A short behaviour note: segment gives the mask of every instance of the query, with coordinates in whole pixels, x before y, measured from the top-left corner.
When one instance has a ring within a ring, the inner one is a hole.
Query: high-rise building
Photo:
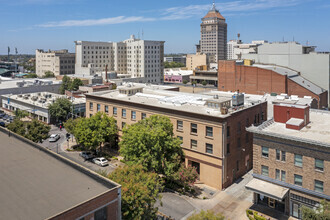
[[[225,21],[225,19],[216,8],[214,2],[211,10],[202,18],[201,29],[201,39],[200,46],[201,52],[208,55],[209,63],[217,63],[218,60],[225,60],[227,53],[227,24]]]
[[[106,65],[108,71],[115,71],[119,77],[137,78],[144,77],[146,82],[155,83],[159,83],[163,81],[163,76],[164,66],[163,62],[164,58],[164,41],[153,41],[137,39],[132,34],[130,39],[120,42],[101,42],[79,41],[75,41],[76,47],[76,74],[92,75],[106,71]]]
[[[75,73],[75,54],[73,53],[69,53],[68,50],[60,50],[54,51],[50,50],[46,51],[38,49],[36,51],[36,74],[39,76],[43,76],[46,72],[50,71],[51,72],[56,76],[60,75],[73,74]]]

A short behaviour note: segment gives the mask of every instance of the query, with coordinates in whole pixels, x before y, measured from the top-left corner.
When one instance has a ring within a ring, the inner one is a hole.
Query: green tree
[[[12,123],[8,124],[7,129],[8,129],[13,132],[22,136],[25,136],[26,132],[26,127],[25,122],[22,121],[18,119],[15,119]]]
[[[187,80],[183,80],[183,84],[187,84],[189,82]]]
[[[25,135],[25,137],[31,140],[36,143],[41,142],[49,136],[50,126],[44,124],[35,119],[30,122],[26,124],[27,132]]]
[[[75,78],[71,83],[68,88],[70,90],[76,91],[80,88],[78,87],[84,85],[81,79]]]
[[[188,220],[225,220],[224,216],[220,213],[216,214],[212,211],[210,210],[204,211],[203,209],[199,214],[195,214],[188,218]]]
[[[192,81],[191,83],[192,85],[196,85],[197,83],[197,81]]]
[[[24,77],[26,78],[38,78],[37,74],[35,73],[27,73],[29,74]]]
[[[77,121],[73,130],[73,133],[78,143],[84,146],[88,150],[95,150],[99,145],[102,150],[101,146],[106,142],[110,142],[110,146],[113,146],[118,132],[116,122],[114,118],[107,116],[104,112],[99,112],[90,118],[82,118]]]
[[[67,91],[71,86],[72,81],[71,78],[65,75],[64,77],[63,75],[62,82],[62,83],[59,90],[60,94],[64,94],[66,89]]]
[[[43,77],[44,78],[51,78],[55,77],[54,73],[50,71],[46,71]]]
[[[166,62],[168,61],[164,62],[164,67],[167,68],[178,68],[186,66],[182,63],[178,62]]]
[[[67,119],[68,115],[72,110],[72,103],[66,98],[57,98],[55,102],[50,105],[49,106],[49,112],[51,116],[51,117],[56,118],[56,121],[61,120],[59,121],[64,121]]]
[[[185,191],[187,191],[191,189],[191,188],[198,178],[198,174],[195,167],[190,166],[186,167],[185,166],[183,162],[181,165],[181,166],[178,171],[173,174],[171,178],[171,180],[175,182],[178,186],[183,187]]]
[[[73,134],[74,134],[75,130],[75,129],[77,126],[78,122],[81,118],[74,119],[70,118],[64,123],[64,126],[67,132]]]
[[[326,201],[327,200],[322,200],[319,207],[314,210],[304,206],[301,208],[302,212],[302,219],[307,220],[329,220],[330,218],[330,202]]]
[[[16,109],[14,112],[14,113],[16,117],[16,118],[20,119],[25,117],[29,115],[28,112],[24,111],[25,110]]]
[[[129,164],[142,164],[145,169],[167,176],[170,176],[178,170],[183,160],[183,152],[181,146],[180,147],[181,142],[178,138],[174,137],[173,130],[173,125],[168,117],[157,115],[152,115],[152,116],[129,126],[123,129],[122,141],[119,143],[120,147],[120,152]]]
[[[136,166],[127,166],[120,168],[116,169],[113,173],[110,174],[109,178],[114,181],[118,183],[122,186],[122,218],[130,220],[133,219],[155,219],[158,209],[155,205],[157,199],[161,199],[162,184],[157,174],[150,172],[146,172],[140,164]]]
[[[205,86],[207,85],[207,83],[204,79],[204,81],[202,81],[202,85]]]

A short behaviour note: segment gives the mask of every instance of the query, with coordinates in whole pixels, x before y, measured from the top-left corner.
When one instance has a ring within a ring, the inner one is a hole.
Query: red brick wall
[[[101,195],[78,206],[64,212],[50,219],[55,220],[57,220],[62,219],[60,220],[68,219],[66,220],[76,219],[81,217],[92,211],[95,211],[106,204],[118,198],[118,189],[113,190],[105,193]],[[118,207],[118,203],[119,201],[118,200],[108,205],[107,208],[108,219],[119,219]],[[92,213],[84,218],[88,219],[86,217],[92,216],[95,214],[93,213]]]
[[[236,65],[235,61],[231,61],[219,60],[218,65],[218,91],[238,91],[253,94],[275,93],[279,94],[281,93],[285,93],[289,95],[298,95],[299,97],[310,96],[316,99],[319,104],[316,106],[311,106],[314,108],[321,108],[328,105],[327,93],[322,93],[320,96],[301,86],[288,78],[271,70],[268,70],[256,67],[240,65]]]
[[[303,108],[299,108],[288,106],[274,105],[274,120],[275,122],[286,123],[290,118],[294,118],[305,119],[305,114],[306,116],[306,124],[309,123],[309,107]]]

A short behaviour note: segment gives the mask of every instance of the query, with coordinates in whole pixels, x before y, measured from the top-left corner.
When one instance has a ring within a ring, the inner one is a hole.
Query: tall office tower
[[[201,29],[201,52],[208,55],[209,63],[217,63],[218,60],[225,60],[227,53],[227,24],[225,21],[225,19],[216,8],[214,2],[211,10],[207,14],[207,15],[202,18]]]

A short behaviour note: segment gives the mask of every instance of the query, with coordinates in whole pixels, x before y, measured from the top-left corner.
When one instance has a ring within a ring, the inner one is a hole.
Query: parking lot
[[[2,127],[4,122],[6,125],[13,121],[15,117],[16,116],[13,116],[4,112],[0,112],[0,123],[2,124],[0,124]]]

